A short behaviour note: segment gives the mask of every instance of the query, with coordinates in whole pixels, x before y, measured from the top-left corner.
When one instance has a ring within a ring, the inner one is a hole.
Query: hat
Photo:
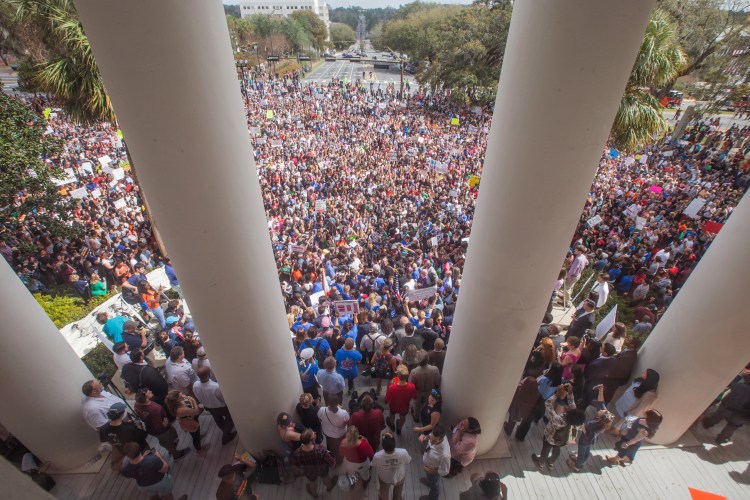
[[[197,349],[196,353],[199,358],[203,358],[206,357],[206,352],[204,348],[205,347],[201,347]]]
[[[117,402],[112,404],[109,409],[107,413],[108,418],[112,420],[118,419],[125,412],[126,408],[125,403],[121,402]]]
[[[236,472],[236,467],[230,464],[224,464],[220,469],[218,473],[218,478],[223,478],[228,475],[232,473]]]
[[[278,415],[277,420],[277,424],[280,425],[288,425],[292,422],[292,418],[288,413],[284,412],[283,412]]]
[[[177,323],[179,320],[180,319],[176,316],[168,316],[165,321],[167,325]]]
[[[300,353],[300,357],[305,360],[309,360],[313,357],[315,352],[313,348],[304,348],[306,349],[302,349]]]

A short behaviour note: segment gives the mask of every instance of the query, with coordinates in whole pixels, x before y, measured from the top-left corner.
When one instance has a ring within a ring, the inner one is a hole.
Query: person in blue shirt
[[[300,351],[300,357],[301,359],[298,365],[303,391],[305,393],[311,394],[316,401],[320,401],[320,395],[318,389],[317,373],[319,372],[319,368],[316,363],[314,349],[310,348],[305,348]]]
[[[311,321],[310,315],[306,310],[302,315],[301,320],[296,321],[291,328],[292,332],[297,332],[299,328],[303,328],[307,332],[312,325],[314,324],[310,323],[310,319]]]
[[[100,312],[96,318],[99,324],[103,325],[103,332],[114,344],[122,342],[123,326],[130,318],[122,316],[118,316],[110,318],[107,312]]]
[[[166,257],[164,268],[170,284],[173,290],[182,298],[183,298],[182,292],[180,287],[179,282],[170,259]]]
[[[540,397],[537,401],[534,407],[519,425],[516,431],[516,439],[520,441],[524,440],[532,424],[538,422],[544,414],[545,407],[544,406],[545,401],[554,395],[558,387],[562,382],[562,376],[563,368],[561,364],[557,362],[553,362],[544,374],[537,378],[538,390]]]
[[[322,337],[318,338],[318,330],[316,326],[310,325],[308,329],[307,328],[306,338],[300,345],[300,353],[307,348],[312,348],[314,352],[315,357],[320,364],[327,357],[333,355],[328,341]]]
[[[346,338],[343,348],[337,351],[335,357],[337,364],[337,372],[342,375],[347,382],[348,386],[348,393],[350,396],[354,388],[354,381],[358,374],[358,364],[362,359],[362,354],[355,349],[355,341],[351,338]]]

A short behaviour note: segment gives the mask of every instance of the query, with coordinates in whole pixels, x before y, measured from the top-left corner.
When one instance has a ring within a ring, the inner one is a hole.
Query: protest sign
[[[663,192],[663,188],[661,186],[655,185],[653,185],[649,187],[650,191],[655,193],[658,194],[662,193]]]
[[[644,228],[648,220],[642,217],[638,216],[636,217],[636,221],[635,228],[639,230]]]
[[[322,213],[320,212],[325,212],[327,211],[327,207],[326,200],[316,200],[315,203],[315,212]]]
[[[437,236],[433,236],[435,237],[430,238],[430,244],[432,247],[436,247],[438,244],[438,240]]]
[[[50,116],[52,112],[52,109],[48,107],[43,110],[43,115],[45,119],[49,119]]]
[[[341,315],[351,315],[359,313],[359,306],[358,301],[354,300],[345,300],[341,301],[334,301],[333,305],[340,316]]]
[[[120,180],[124,178],[125,174],[124,170],[121,168],[116,168],[112,170],[112,172],[113,178],[116,180]]]
[[[327,299],[325,290],[321,290],[321,291],[310,295],[310,300],[312,305],[317,307],[320,303],[320,301],[321,297],[325,299]],[[325,280],[325,277],[322,278]]]
[[[637,217],[640,212],[641,207],[633,202],[624,212],[624,214],[628,217],[634,219]]]
[[[126,201],[122,197],[114,202],[114,208],[116,209],[120,209],[125,207],[126,205]]]
[[[669,151],[665,151],[660,154],[665,157],[669,157],[673,156],[674,152],[675,151],[671,150]]]
[[[451,120],[451,125],[456,126],[458,126],[460,123],[460,119],[457,117],[453,117]]]
[[[457,197],[459,194],[459,190],[455,189],[451,189],[449,192],[449,196],[452,197]]]
[[[718,222],[712,221],[708,221],[701,227],[702,233],[712,234],[717,235],[722,228],[724,224]]]
[[[67,175],[69,177],[75,177],[75,173],[73,169],[71,168],[65,168],[64,171]]]
[[[280,140],[272,140],[272,147],[282,147],[282,141]]]
[[[698,218],[698,214],[705,204],[706,200],[700,197],[695,197],[690,203],[684,210],[683,213],[689,217],[694,219]]]
[[[407,300],[411,302],[415,302],[431,298],[436,294],[437,288],[436,286],[431,286],[433,287],[411,290],[407,291]]]
[[[76,178],[74,177],[66,177],[68,178],[56,179],[58,178],[53,178],[51,179],[53,183],[57,186],[61,186],[76,182]]]
[[[266,112],[266,116],[268,119],[272,119],[274,117],[274,113],[273,110],[267,110]]]
[[[602,219],[600,215],[595,215],[595,216],[587,220],[587,224],[589,227],[593,227],[601,223]]]
[[[301,245],[291,244],[288,246],[290,253],[304,253],[306,249],[306,247]]]
[[[81,199],[86,198],[88,194],[86,188],[77,188],[79,189],[72,190],[70,193],[71,197],[77,199]]]
[[[119,139],[123,139],[124,137],[123,133],[122,131],[118,129],[117,132],[117,136]]]
[[[101,190],[98,188],[96,188],[90,193],[92,198],[96,199],[97,198],[101,197]]]
[[[479,184],[480,180],[480,177],[472,175],[469,179],[469,184],[470,188],[472,188],[478,184]]]
[[[451,152],[452,155],[460,155],[462,151],[458,148],[453,148]]]
[[[260,127],[254,126],[253,127],[249,127],[248,129],[251,134],[259,134],[260,132]]]
[[[437,173],[447,173],[448,171],[448,165],[445,163],[440,162],[436,162],[435,169]]]
[[[268,104],[268,103],[267,99],[261,99],[259,104],[261,105],[259,106],[267,106]]]
[[[103,168],[108,166],[112,161],[112,159],[107,155],[101,156],[98,160],[100,164]]]
[[[479,106],[473,106],[470,108],[473,113],[478,115],[482,114],[482,108]]]
[[[379,109],[385,109],[386,107],[386,103],[379,103],[378,106]]]
[[[91,162],[87,161],[81,164],[81,169],[90,173],[93,175],[93,168]]]
[[[266,143],[266,138],[264,137],[257,137],[259,138],[255,138],[255,144],[257,145],[261,145]]]
[[[617,304],[612,308],[612,309],[607,315],[597,326],[595,331],[597,339],[602,339],[616,323],[617,309]]]

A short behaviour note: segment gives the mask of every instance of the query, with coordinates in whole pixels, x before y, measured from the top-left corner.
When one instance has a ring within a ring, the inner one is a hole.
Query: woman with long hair
[[[370,478],[370,463],[374,455],[374,451],[366,439],[360,435],[357,427],[350,425],[346,432],[346,435],[339,445],[339,455],[343,457],[342,470],[350,475],[358,474],[361,481],[357,482],[354,488],[350,489],[347,498],[361,498],[363,491],[367,488]]]
[[[537,378],[537,386],[538,394],[536,402],[532,410],[521,422],[516,432],[516,439],[523,442],[532,424],[538,422],[544,414],[545,409],[544,405],[545,401],[554,395],[557,389],[562,383],[562,373],[563,369],[560,363],[554,362],[544,374]]]
[[[419,365],[419,352],[415,344],[409,344],[406,348],[403,353],[401,362],[406,366],[410,373],[415,368]]]
[[[611,343],[615,348],[617,352],[620,352],[624,343],[626,336],[626,328],[625,324],[621,322],[616,322],[613,328],[605,337],[602,341],[602,345],[607,343]]]
[[[398,364],[397,358],[391,353],[393,346],[392,340],[386,339],[382,344],[380,350],[373,355],[371,363],[373,364],[374,376],[377,380],[376,385],[377,394],[380,395],[383,380],[390,381],[392,378]]]
[[[640,417],[644,415],[647,410],[651,409],[658,396],[658,386],[660,377],[659,373],[651,369],[646,369],[640,377],[636,378],[630,386],[615,403],[615,410],[619,418],[615,426],[614,434],[617,435],[621,426],[624,422],[626,417]]]
[[[185,432],[190,433],[193,445],[197,452],[201,450],[201,438],[200,425],[198,417],[203,411],[194,398],[187,396],[176,390],[172,390],[168,392],[165,402],[168,409],[178,422],[181,429]]]
[[[581,342],[579,338],[575,336],[569,336],[566,341],[568,350],[562,353],[559,358],[561,364],[563,368],[562,376],[565,381],[570,380],[572,366],[576,364],[581,357],[582,353],[580,346]]]
[[[611,457],[607,457],[607,461],[614,465],[623,465],[632,462],[644,439],[653,437],[662,423],[663,417],[657,410],[650,409],[645,412],[643,416],[633,421],[621,438],[615,444],[615,450],[617,450],[617,454]]]

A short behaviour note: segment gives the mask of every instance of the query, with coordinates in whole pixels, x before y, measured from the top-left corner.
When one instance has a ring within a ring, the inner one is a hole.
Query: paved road
[[[376,84],[386,85],[392,82],[398,86],[400,83],[400,71],[397,63],[391,64],[391,68],[387,70],[382,69],[374,70],[372,63],[352,62],[345,60],[333,62],[326,62],[304,77],[302,81],[306,83],[329,83],[334,77],[351,82],[362,78],[362,71],[366,72],[366,81]],[[404,73],[404,81],[410,81],[412,89],[416,89],[416,81],[413,76]],[[372,70],[372,79],[368,74]]]
[[[2,82],[4,90],[7,92],[14,90],[17,86],[17,73],[13,72],[11,68],[7,67],[0,67],[0,81]]]

